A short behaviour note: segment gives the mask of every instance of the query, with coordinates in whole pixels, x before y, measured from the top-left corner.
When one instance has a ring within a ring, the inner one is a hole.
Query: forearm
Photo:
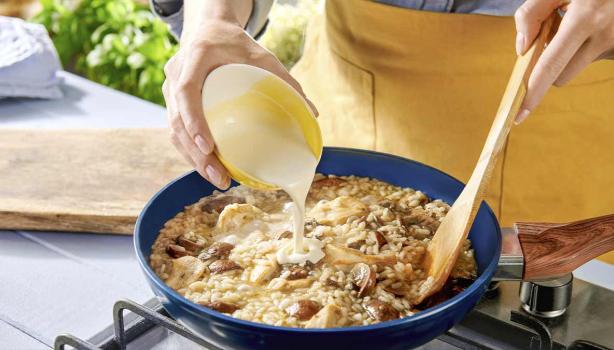
[[[203,21],[212,20],[227,21],[225,22],[235,23],[240,27],[244,28],[250,17],[253,5],[253,0],[227,0],[223,1],[215,0],[184,0],[184,6],[183,31],[181,35],[181,43],[190,39],[198,26]]]

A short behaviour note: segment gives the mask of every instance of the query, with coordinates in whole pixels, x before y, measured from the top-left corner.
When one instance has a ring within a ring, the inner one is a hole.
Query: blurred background
[[[161,87],[164,80],[163,65],[177,51],[177,42],[163,22],[158,19],[150,12],[147,0],[0,0],[0,16],[19,17],[31,22],[39,23],[45,26],[59,55],[64,69],[110,87],[164,106]],[[290,68],[301,56],[305,29],[308,20],[316,13],[320,0],[282,0],[276,2],[271,12],[269,25],[265,34],[260,38],[260,42],[275,54],[286,67]]]

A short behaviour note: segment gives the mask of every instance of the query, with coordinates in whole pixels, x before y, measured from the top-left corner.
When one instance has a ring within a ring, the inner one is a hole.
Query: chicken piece
[[[165,281],[167,285],[176,290],[186,287],[190,284],[198,280],[206,270],[205,264],[198,258],[191,256],[184,256],[173,260],[172,261],[172,267],[169,276]]]
[[[251,272],[250,277],[250,281],[254,283],[260,284],[267,281],[271,279],[271,278],[277,271],[279,267],[277,260],[274,254],[267,255],[268,259],[265,261],[259,262]]]
[[[320,201],[310,212],[308,216],[312,217],[320,224],[333,226],[346,223],[347,219],[352,216],[364,216],[367,212],[367,207],[359,200],[349,196],[342,196],[330,201]]]
[[[342,316],[342,311],[337,305],[333,304],[329,304],[324,307],[317,313],[305,324],[305,328],[331,328],[335,327],[340,326],[338,323]]]
[[[263,213],[259,208],[249,204],[230,204],[225,207],[220,214],[217,224],[217,228],[223,232],[231,232],[239,230],[243,226],[253,221],[262,217]]]
[[[325,246],[325,256],[322,261],[334,265],[353,265],[359,263],[364,263],[368,265],[373,265],[373,264],[390,266],[396,264],[397,260],[394,254],[386,254],[370,255],[364,254],[357,250],[333,244],[329,244]]]

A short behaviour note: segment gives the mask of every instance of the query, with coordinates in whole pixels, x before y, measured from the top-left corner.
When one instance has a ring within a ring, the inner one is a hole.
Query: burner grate
[[[537,319],[521,312],[512,311],[510,318],[515,324],[505,322],[492,317],[479,311],[474,310],[458,325],[436,339],[436,344],[426,345],[425,349],[433,348],[438,349],[445,345],[448,349],[500,349],[563,350],[566,346],[554,342],[546,325]],[[83,340],[68,334],[62,334],[55,339],[54,349],[63,350],[69,346],[76,349],[91,350],[126,350],[130,343],[156,327],[160,327],[210,350],[223,350],[196,335],[184,326],[171,318],[156,299],[152,299],[144,305],[128,300],[120,300],[115,303],[113,310],[114,324],[103,331],[88,341]],[[606,349],[588,342],[576,342],[568,348],[581,350],[596,349]]]

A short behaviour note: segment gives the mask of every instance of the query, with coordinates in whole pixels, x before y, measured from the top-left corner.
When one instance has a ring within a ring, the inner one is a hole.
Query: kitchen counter
[[[134,254],[131,236],[46,232],[0,231],[0,296],[0,349],[50,349],[57,334],[68,332],[87,338],[112,322],[112,305],[118,298],[128,298],[143,303],[153,296],[140,271]],[[97,84],[69,73],[61,73],[65,80],[62,89],[66,96],[59,100],[13,99],[0,100],[0,129],[36,128],[41,129],[166,127],[165,109],[157,105]]]
[[[0,233],[0,335],[0,349],[48,349],[53,347],[54,338],[61,333],[70,333],[82,338],[87,339],[112,322],[112,305],[118,298],[128,298],[143,303],[153,296],[140,271],[132,247],[132,237],[124,236],[47,232],[4,231]],[[159,106],[102,86],[68,73],[63,73],[65,98],[53,101],[18,99],[0,100],[0,128],[97,128],[166,127],[165,110]],[[574,272],[576,277],[614,290],[614,266],[598,261],[593,261]]]

